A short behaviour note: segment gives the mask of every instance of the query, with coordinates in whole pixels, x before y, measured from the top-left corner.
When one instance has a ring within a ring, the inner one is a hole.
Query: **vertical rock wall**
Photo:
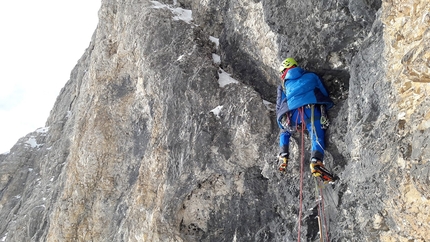
[[[386,81],[392,84],[389,94],[393,97],[389,109],[395,110],[392,114],[392,123],[395,143],[390,148],[395,151],[389,160],[390,185],[388,190],[389,198],[384,199],[384,208],[390,219],[390,225],[389,230],[381,235],[381,241],[406,240],[414,239],[418,241],[424,241],[428,240],[427,232],[430,227],[429,213],[427,208],[430,207],[430,194],[427,188],[430,184],[430,172],[429,168],[430,154],[429,148],[430,142],[430,117],[429,113],[430,101],[429,97],[430,87],[429,83],[430,53],[430,25],[429,4],[424,1],[388,1],[383,4],[384,39],[385,45],[384,56],[387,61],[386,70]]]
[[[327,133],[326,165],[340,175],[341,181],[324,187],[324,204],[331,241],[425,241],[428,228],[429,184],[429,162],[428,69],[429,8],[426,1],[303,1],[257,0],[233,1],[190,0],[156,1],[103,0],[99,15],[99,24],[86,51],[72,72],[70,79],[59,95],[45,127],[19,140],[9,154],[0,156],[0,241],[296,241],[298,232],[300,153],[298,136],[294,137],[291,145],[292,155],[288,174],[278,174],[275,159],[278,131],[272,106],[267,101],[274,102],[279,78],[277,72],[278,63],[287,56],[295,56],[301,66],[320,74],[336,105],[330,112],[331,126]],[[306,152],[303,211],[301,235],[303,241],[318,241],[314,180],[309,174]],[[222,72],[219,67],[231,74],[239,82],[221,87],[218,80]],[[216,55],[221,56],[221,64],[213,62]],[[219,47],[210,40],[219,39]]]

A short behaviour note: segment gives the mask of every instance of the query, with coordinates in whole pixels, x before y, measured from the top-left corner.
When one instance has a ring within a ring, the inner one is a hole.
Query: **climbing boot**
[[[313,158],[310,164],[310,166],[311,172],[314,177],[320,177],[324,183],[328,183],[337,180],[337,177],[335,176],[327,170],[324,166],[323,162],[314,158]]]
[[[279,156],[279,171],[284,172],[286,172],[286,170],[288,163],[288,154],[286,153],[281,153]]]

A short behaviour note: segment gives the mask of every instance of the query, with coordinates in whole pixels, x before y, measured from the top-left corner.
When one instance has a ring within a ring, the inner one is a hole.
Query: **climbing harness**
[[[282,126],[291,134],[294,134],[297,130],[297,123],[294,127],[291,121],[292,115],[292,113],[290,112],[288,112],[282,117],[281,122]]]
[[[320,117],[321,128],[323,129],[327,129],[329,125],[329,121],[325,109],[325,105],[320,105],[311,104],[304,106],[304,108],[309,109],[311,109],[312,114],[310,119],[307,117],[303,120],[307,122],[309,121],[312,123],[313,131],[315,131],[314,127],[314,123],[315,117],[314,112],[315,106],[319,107],[321,116]],[[292,121],[293,113],[291,112],[287,112],[281,119],[281,123],[284,128],[291,134],[294,134],[295,132],[300,130],[300,126],[298,125],[299,115],[296,115],[296,119],[294,125]]]

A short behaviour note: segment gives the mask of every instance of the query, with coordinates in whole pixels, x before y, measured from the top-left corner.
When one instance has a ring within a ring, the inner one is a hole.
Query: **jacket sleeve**
[[[320,90],[324,96],[328,97],[329,96],[327,91],[322,83],[321,79],[316,75],[315,75],[318,80],[318,89],[320,89]]]
[[[281,121],[282,120],[278,119],[279,113],[281,106],[282,101],[286,98],[286,96],[283,90],[281,85],[279,85],[277,91],[277,101],[276,106],[277,122],[280,129],[284,129],[284,128],[281,123]]]
[[[318,85],[317,87],[320,93],[326,97],[324,97],[320,98],[320,101],[324,102],[324,103],[326,110],[330,109],[334,104],[332,100],[330,98],[327,91],[324,86],[321,80],[318,76],[316,76],[318,79]],[[318,97],[317,98],[318,100]]]
[[[282,100],[286,98],[286,96],[283,90],[281,85],[278,85],[277,94],[277,99],[276,108],[277,114],[279,110],[281,105]]]

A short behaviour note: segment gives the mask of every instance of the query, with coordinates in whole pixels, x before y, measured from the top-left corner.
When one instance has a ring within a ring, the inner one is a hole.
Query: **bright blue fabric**
[[[292,69],[288,70],[284,80],[284,89],[282,86],[278,86],[277,95],[277,121],[281,129],[283,128],[280,122],[283,115],[289,111],[310,104],[318,104],[325,105],[327,110],[333,106],[333,103],[329,97],[327,92],[321,81],[317,75],[311,72],[310,73],[299,67],[297,67]]]
[[[289,111],[292,115],[291,121],[293,124],[293,128],[296,124],[301,124],[301,119],[296,117],[299,115],[298,108],[311,104],[317,104],[314,109],[314,123],[315,133],[312,129],[312,125],[310,121],[311,115],[311,108],[304,108],[305,118],[305,124],[311,138],[312,144],[312,157],[316,157],[322,160],[323,158],[325,146],[325,132],[321,127],[319,105],[324,105],[327,110],[332,107],[333,103],[329,97],[327,92],[320,79],[315,73],[305,71],[305,70],[299,67],[288,70],[284,80],[284,85],[279,85],[277,91],[277,103],[276,107],[277,121],[278,125],[282,130],[279,143],[282,151],[289,146],[289,140],[291,135],[281,124],[282,117]]]
[[[321,129],[320,116],[321,116],[319,108],[315,107],[314,110],[314,125],[315,133],[312,128],[311,117],[311,108],[304,108],[304,119],[306,128],[308,131],[311,138],[312,147],[311,148],[311,155],[314,156],[319,152],[321,156],[317,158],[323,159],[325,147],[325,130]],[[280,136],[279,144],[281,148],[284,146],[289,146],[289,142],[291,134],[287,130],[283,130]],[[292,120],[292,126],[301,125],[302,121],[298,110],[296,109],[291,111],[292,113],[291,122]]]

